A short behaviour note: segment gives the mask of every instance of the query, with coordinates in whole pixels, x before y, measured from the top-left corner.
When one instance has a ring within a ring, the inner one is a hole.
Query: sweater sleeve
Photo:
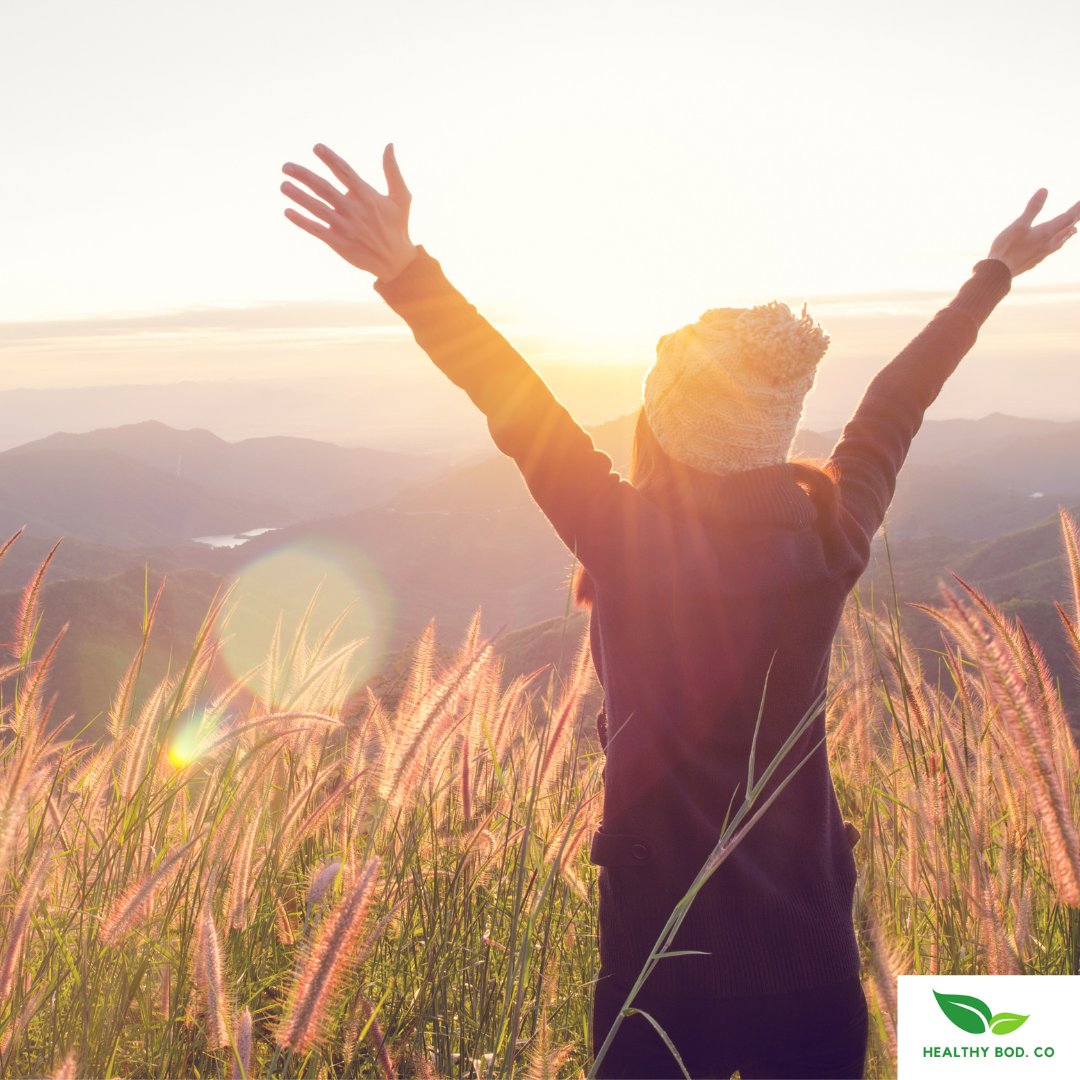
[[[973,274],[956,296],[872,381],[831,455],[830,465],[837,482],[841,506],[868,541],[880,527],[894,492],[897,476],[927,408],[933,403],[945,382],[975,342],[978,329],[1009,290],[1012,276],[1005,264],[995,259],[978,262]]]
[[[407,322],[418,344],[436,364],[483,412],[496,447],[515,460],[532,495],[565,544],[586,562],[587,524],[593,512],[619,489],[620,479],[607,455],[595,449],[590,436],[580,427],[527,362],[447,280],[437,261],[419,247],[417,258],[390,282],[376,281],[375,288],[392,309]]]

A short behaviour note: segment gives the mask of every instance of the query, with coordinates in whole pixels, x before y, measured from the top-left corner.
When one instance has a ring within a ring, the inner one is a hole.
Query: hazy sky
[[[325,140],[375,181],[383,143],[393,140],[414,196],[413,237],[440,258],[458,285],[508,322],[538,326],[555,342],[579,340],[582,353],[650,349],[658,335],[719,304],[834,294],[886,293],[873,310],[910,290],[951,291],[1038,185],[1050,187],[1050,213],[1080,198],[1080,153],[1074,133],[1079,71],[1070,51],[1080,26],[1080,5],[1052,0],[747,2],[502,0],[338,2],[40,0],[4,8],[1,99],[0,319],[8,322],[157,312],[199,306],[371,298],[368,279],[284,220],[279,168],[289,158],[313,165],[312,143]],[[1022,282],[1035,288],[1080,281],[1080,245],[1076,242]],[[9,353],[3,385],[35,385],[24,354]],[[91,358],[74,381],[94,382]]]

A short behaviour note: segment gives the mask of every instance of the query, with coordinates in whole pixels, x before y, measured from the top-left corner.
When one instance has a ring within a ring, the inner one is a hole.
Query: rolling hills
[[[365,652],[368,674],[381,656],[396,653],[434,617],[441,641],[456,642],[478,606],[487,632],[501,631],[508,668],[529,671],[562,629],[572,559],[534,504],[512,462],[497,455],[439,472],[437,463],[374,451],[351,451],[298,439],[253,439],[231,445],[204,431],[178,432],[154,423],[76,436],[56,436],[0,454],[0,523],[11,532],[25,522],[31,525],[0,567],[0,589],[17,590],[61,532],[69,536],[56,556],[44,596],[49,629],[71,621],[66,650],[81,673],[62,688],[57,708],[91,717],[106,707],[105,691],[134,647],[121,612],[141,613],[143,577],[169,573],[166,593],[185,616],[161,625],[162,648],[182,656],[194,616],[224,581],[238,579],[238,619],[258,652],[282,607],[294,618],[322,579],[327,611],[358,601],[349,628],[371,639]],[[901,601],[934,601],[944,571],[953,570],[1023,617],[1045,648],[1072,709],[1080,713],[1052,599],[1067,597],[1051,484],[1080,491],[1080,460],[1064,460],[1080,427],[994,416],[981,420],[927,423],[903,472],[887,525],[893,577]],[[625,471],[635,417],[630,414],[593,429],[594,440]],[[191,536],[240,531],[269,524],[279,527],[232,550],[191,544]],[[892,591],[881,540],[861,588],[878,596]],[[935,628],[905,608],[904,622],[928,656],[939,646]],[[837,433],[802,432],[798,452],[814,457],[827,453]],[[0,593],[0,628],[8,622],[18,596]],[[327,509],[375,498],[345,514]],[[1025,488],[1036,483],[1049,490],[1039,499]],[[1080,505],[1080,496],[1063,496],[1066,505]],[[574,638],[582,616],[573,614]]]

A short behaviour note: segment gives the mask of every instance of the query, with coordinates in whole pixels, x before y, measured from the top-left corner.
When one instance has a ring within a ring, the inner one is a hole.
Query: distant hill
[[[1000,413],[993,413],[979,419],[927,420],[922,426],[913,443],[909,460],[925,464],[972,464],[982,461],[990,462],[994,455],[1004,452],[1022,440],[1071,431],[1080,431],[1080,421],[1061,422],[1012,416]],[[1050,464],[1050,459],[1044,459],[1044,464]]]
[[[875,542],[870,566],[861,584],[863,588],[872,585],[879,592],[889,589],[889,565],[898,590],[906,600],[936,601],[940,594],[937,582],[948,579],[948,571],[955,573],[996,601],[1026,597],[1049,601],[1071,602],[1071,589],[1067,566],[1063,553],[1060,519],[1055,507],[1043,506],[1044,510],[1053,511],[1037,525],[982,542],[974,542],[945,537],[890,539],[887,553],[885,542],[879,538]],[[1075,518],[1080,519],[1080,504],[1067,509]]]
[[[8,535],[25,525],[28,533],[44,537],[68,535],[117,548],[181,544],[200,536],[247,531],[256,528],[282,525],[296,517],[283,506],[270,500],[214,490],[181,476],[173,475],[111,450],[87,448],[46,448],[22,453],[13,450],[0,455],[0,533]]]
[[[234,447],[206,432],[174,432],[162,425],[137,425],[86,437],[60,437],[0,455],[0,532],[31,525],[0,570],[0,588],[20,588],[60,531],[71,537],[61,548],[49,580],[82,579],[47,596],[56,618],[110,582],[169,571],[179,591],[196,582],[240,576],[254,610],[244,628],[254,642],[268,640],[282,594],[302,603],[325,577],[330,607],[360,600],[352,625],[369,638],[368,663],[381,652],[399,650],[434,617],[442,640],[456,643],[479,605],[488,633],[503,629],[508,658],[521,654],[519,667],[533,662],[533,640],[546,620],[562,620],[573,560],[533,502],[513,462],[499,454],[406,484],[381,503],[349,513],[295,520],[284,507],[242,496],[224,483],[292,448],[309,463],[360,460],[303,440],[249,440],[250,459],[233,458]],[[1072,672],[1057,631],[1051,599],[1067,597],[1052,488],[1041,498],[1010,488],[1003,471],[1013,453],[1036,480],[1049,474],[1057,453],[1066,453],[1080,428],[999,416],[925,426],[930,449],[912,456],[901,477],[887,524],[895,582],[901,601],[936,599],[938,579],[950,568],[1029,619],[1065,686]],[[635,413],[592,429],[594,438],[620,471],[627,470]],[[182,542],[196,535],[239,531],[280,522],[282,527],[236,548],[212,550]],[[819,458],[830,450],[836,434],[803,431],[796,451]],[[892,594],[879,543],[862,588]],[[917,616],[905,616],[922,646],[936,648],[936,630],[919,628]],[[959,457],[963,450],[984,452],[992,468]],[[179,446],[180,477],[161,467]],[[205,598],[198,588],[190,601],[194,610]],[[1080,507],[1080,495],[1065,495],[1060,500]],[[257,570],[264,578],[256,590],[249,576]],[[303,487],[300,466],[289,483]],[[192,566],[191,579],[175,573]]]
[[[112,697],[142,639],[141,624],[146,586],[152,600],[162,576],[151,572],[148,580],[141,568],[132,568],[112,578],[59,581],[44,587],[41,600],[43,614],[37,638],[39,656],[67,622],[68,629],[58,652],[50,682],[50,692],[57,695],[51,722],[60,723],[75,714],[67,734],[83,731],[86,738],[97,738],[106,732],[105,719]],[[205,570],[191,569],[171,573],[159,609],[139,686],[143,694],[186,658],[215,594],[222,586],[221,578]],[[20,593],[15,591],[0,593],[0,627],[6,635],[14,624]]]
[[[108,451],[235,498],[260,500],[282,507],[293,519],[347,512],[385,500],[406,484],[429,478],[442,468],[439,460],[363,448],[344,448],[328,442],[284,436],[253,438],[231,443],[204,429],[179,431],[155,420],[80,434],[58,433],[0,454],[0,470],[8,457],[36,456],[46,451]]]
[[[932,671],[936,670],[943,638],[937,621],[907,605],[915,602],[937,606],[941,601],[941,583],[958,590],[949,573],[955,574],[999,605],[1010,617],[1019,618],[1043,649],[1073,723],[1080,732],[1080,679],[1053,601],[1072,611],[1072,592],[1063,548],[1059,516],[1055,512],[1037,525],[980,543],[943,537],[897,539],[889,542],[875,541],[871,563],[859,586],[863,603],[892,602],[894,586],[900,605],[902,622]],[[1069,510],[1074,518],[1080,519],[1080,504]]]
[[[220,557],[208,547],[196,544],[132,549],[120,549],[69,536],[64,539],[50,564],[46,582],[92,577],[110,577],[130,568],[149,568],[159,574],[189,567],[199,567],[213,570]],[[57,541],[24,533],[0,563],[0,591],[22,589]]]

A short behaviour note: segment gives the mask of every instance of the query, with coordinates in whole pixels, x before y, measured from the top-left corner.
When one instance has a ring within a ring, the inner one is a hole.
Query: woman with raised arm
[[[432,361],[484,411],[494,443],[517,463],[534,498],[583,569],[577,597],[591,608],[591,649],[606,701],[597,727],[607,753],[603,816],[590,853],[599,870],[600,971],[594,997],[594,1044],[602,1043],[668,918],[717,844],[729,808],[743,798],[751,743],[761,714],[755,760],[767,764],[802,717],[822,708],[832,643],[846,597],[864,570],[909,446],[931,404],[1015,276],[1038,264],[1076,232],[1080,206],[1035,227],[1047,193],[1040,189],[1020,217],[1000,234],[957,295],[871,383],[823,471],[787,460],[802,408],[829,340],[818,325],[777,302],[747,310],[719,308],[660,340],[655,363],[646,378],[629,482],[621,478],[530,366],[446,280],[438,263],[408,237],[410,197],[390,145],[383,156],[388,195],[379,193],[321,144],[314,149],[345,191],[302,166],[287,163],[282,191],[312,217],[287,208],[288,219],[376,278],[375,289],[407,323]],[[830,776],[821,711],[770,787],[810,754],[780,795],[696,897],[671,949],[693,951],[659,963],[634,1003],[667,1032],[693,1077],[862,1077],[867,1036],[867,1014],[852,916],[855,830],[844,825]],[[649,1022],[637,1014],[625,1020],[599,1068],[601,1077],[679,1077],[679,1066]]]

